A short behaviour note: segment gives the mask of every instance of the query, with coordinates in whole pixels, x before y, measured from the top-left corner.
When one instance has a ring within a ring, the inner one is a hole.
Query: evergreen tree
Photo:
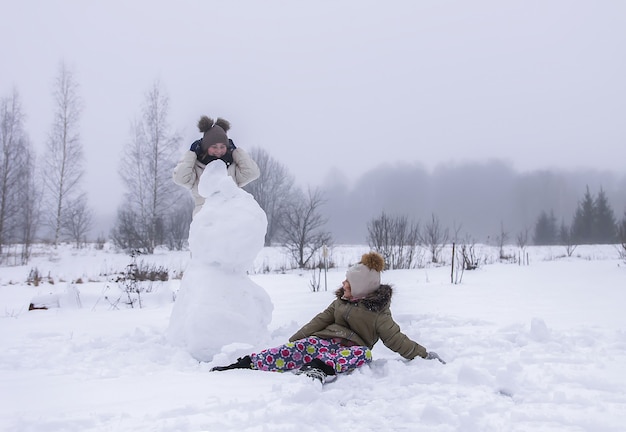
[[[605,193],[602,188],[601,188],[594,202],[594,211],[593,238],[595,243],[602,244],[611,244],[615,243],[617,239],[616,232],[616,221],[613,210],[609,204]]]
[[[585,194],[582,201],[579,203],[574,216],[572,224],[572,232],[573,240],[578,244],[590,244],[594,243],[594,238],[593,234],[595,214],[595,207],[594,200],[587,185]]]
[[[549,216],[545,211],[541,212],[535,224],[533,239],[534,245],[553,245],[557,243],[557,225],[555,217],[551,209]]]

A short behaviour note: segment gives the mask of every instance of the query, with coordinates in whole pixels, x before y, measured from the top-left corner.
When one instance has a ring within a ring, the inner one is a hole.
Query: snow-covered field
[[[613,246],[580,246],[571,258],[563,257],[564,248],[529,248],[530,266],[498,263],[496,250],[483,247],[488,264],[464,274],[462,284],[450,284],[450,267],[387,271],[382,279],[396,288],[391,310],[405,333],[429,349],[438,352],[448,364],[418,359],[408,362],[379,343],[373,351],[374,363],[321,388],[303,376],[243,370],[209,373],[211,366],[232,362],[242,352],[231,346],[212,363],[198,363],[185,351],[169,344],[165,336],[173,304],[171,299],[181,283],[176,275],[184,271],[190,254],[161,251],[151,256],[140,256],[136,261],[168,268],[171,278],[166,282],[155,282],[143,298],[143,309],[127,307],[117,283],[109,281],[131,261],[128,256],[105,250],[62,248],[34,257],[28,266],[0,267],[0,430],[5,431],[305,431],[330,430],[389,431],[625,431],[626,416],[626,266]],[[250,278],[266,290],[274,305],[270,334],[257,348],[283,343],[295,330],[328,305],[349,264],[356,262],[367,247],[334,247],[331,258],[338,265],[327,273],[327,291],[311,292],[311,272],[275,271],[290,266],[280,249],[266,248],[256,259]],[[59,303],[61,307],[28,312],[29,303],[35,298]],[[33,268],[44,278],[38,286],[25,284]],[[207,337],[226,329],[206,329]]]

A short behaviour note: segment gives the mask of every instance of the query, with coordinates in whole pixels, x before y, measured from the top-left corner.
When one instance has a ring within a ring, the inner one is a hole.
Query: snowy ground
[[[0,431],[286,431],[342,430],[383,431],[616,431],[626,430],[626,266],[612,246],[579,247],[571,258],[558,257],[565,252],[558,248],[530,248],[530,266],[491,262],[475,271],[465,273],[461,284],[451,285],[449,267],[383,272],[383,280],[396,288],[391,310],[405,333],[448,361],[447,365],[418,359],[408,362],[379,344],[373,349],[374,363],[321,388],[303,376],[242,370],[211,374],[212,363],[198,363],[184,351],[168,344],[164,336],[172,308],[172,293],[178,289],[180,278],[154,284],[141,310],[112,305],[120,293],[110,276],[130,262],[127,256],[106,251],[62,249],[49,256],[35,257],[27,267],[0,267]],[[313,293],[310,289],[311,273],[294,271],[261,273],[264,268],[288,267],[288,260],[276,249],[265,249],[257,259],[252,279],[268,292],[274,304],[271,334],[258,348],[284,342],[300,326],[328,305],[349,264],[356,262],[366,247],[335,248],[332,259],[340,266],[328,272],[328,291]],[[185,269],[189,254],[161,252],[140,259],[167,267],[172,275]],[[33,296],[56,294],[62,307],[41,311],[26,311]],[[54,282],[28,286],[25,280],[33,267]],[[228,363],[243,351],[231,346],[215,363]],[[224,329],[207,329],[207,337]]]

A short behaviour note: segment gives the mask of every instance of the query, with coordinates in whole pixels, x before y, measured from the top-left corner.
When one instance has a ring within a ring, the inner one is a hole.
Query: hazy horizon
[[[374,169],[352,183],[330,175],[320,187],[326,199],[320,210],[323,216],[328,219],[325,229],[333,234],[334,240],[340,243],[366,243],[367,223],[384,211],[391,215],[404,215],[423,225],[433,213],[450,232],[460,227],[462,237],[468,235],[481,242],[493,241],[500,232],[501,222],[510,235],[510,242],[515,243],[515,234],[527,228],[532,239],[534,225],[542,211],[553,212],[559,224],[563,222],[569,225],[579,201],[584,197],[587,185],[593,197],[602,189],[606,194],[617,222],[626,216],[626,175],[607,171],[581,170],[537,170],[530,172],[519,172],[503,161],[491,161],[443,165],[431,171],[417,165],[402,164]],[[115,221],[117,207],[109,214],[94,214],[93,238],[103,235],[106,239]]]

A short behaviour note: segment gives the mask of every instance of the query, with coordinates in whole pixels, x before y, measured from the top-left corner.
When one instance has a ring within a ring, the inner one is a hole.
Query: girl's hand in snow
[[[432,351],[427,353],[427,357],[426,358],[427,360],[431,360],[435,359],[439,361],[443,364],[447,364],[446,363],[436,352],[432,352]]]

